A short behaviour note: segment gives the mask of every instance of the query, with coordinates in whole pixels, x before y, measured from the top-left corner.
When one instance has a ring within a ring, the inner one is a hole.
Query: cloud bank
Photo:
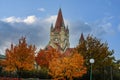
[[[50,27],[53,22],[54,25],[57,17],[57,15],[53,15],[42,19],[35,16],[36,15],[32,15],[30,16],[24,17],[24,18],[12,16],[7,18],[1,19],[0,20],[0,50],[0,54],[4,54],[6,48],[9,48],[11,43],[16,44],[17,44],[19,39],[23,36],[26,36],[28,44],[31,44],[36,45],[37,49],[43,48],[48,44],[49,40]],[[82,21],[71,22],[65,19],[65,24],[69,26],[68,27],[70,31],[70,41],[71,47],[77,46],[75,45],[78,44],[78,41],[80,37],[80,34],[83,32],[85,36],[89,34],[93,34],[97,36],[101,36],[106,34],[110,34],[114,32],[112,29],[112,24],[110,22],[104,21],[99,21],[91,23],[89,23]]]
[[[73,47],[77,45],[75,44],[78,44],[79,39],[81,35],[81,33],[83,33],[85,37],[89,35],[88,34],[92,35],[98,38],[99,39],[100,39],[108,35],[112,35],[116,32],[113,30],[113,26],[111,22],[109,21],[113,18],[111,17],[108,17],[104,18],[100,20],[95,21],[91,23],[90,23],[83,21],[69,22],[70,24],[70,40],[72,45],[71,46]]]
[[[0,30],[1,28],[0,33],[0,54],[4,54],[4,52],[7,47],[8,49],[11,43],[17,44],[19,39],[23,36],[26,36],[27,40],[27,41],[29,44],[33,44],[34,46],[34,43],[37,47],[37,48],[41,49],[39,48],[44,48],[47,44],[49,40],[49,32],[51,21],[55,22],[54,21],[51,17],[49,17],[44,19],[40,19],[33,15],[32,16],[28,16],[25,18],[14,17],[14,16],[6,18],[0,20]]]

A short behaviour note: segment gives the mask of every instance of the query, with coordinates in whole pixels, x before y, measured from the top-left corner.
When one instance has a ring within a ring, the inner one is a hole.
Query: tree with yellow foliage
[[[67,57],[59,58],[55,58],[50,61],[49,66],[49,75],[50,75],[55,79],[60,80],[58,79],[63,79],[61,80],[68,78],[66,79],[72,80],[74,78],[78,77],[82,77],[84,73],[85,75],[86,71],[86,67],[84,65],[84,61],[83,57],[79,54],[75,52],[74,54],[73,52],[73,55]]]
[[[19,38],[19,43],[20,44],[16,45],[11,44],[11,48],[10,49],[6,49],[6,53],[5,51],[6,55],[6,58],[4,62],[4,70],[7,71],[15,72],[25,70],[33,70],[34,68],[35,54],[35,50],[36,50],[35,46],[31,45],[28,45],[26,42],[26,40],[23,36],[20,40]]]

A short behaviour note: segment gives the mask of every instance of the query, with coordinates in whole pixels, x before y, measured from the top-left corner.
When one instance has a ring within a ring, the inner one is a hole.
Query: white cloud
[[[28,24],[32,24],[36,22],[38,21],[36,20],[38,20],[36,16],[32,15],[33,16],[29,16],[22,21]]]
[[[44,12],[46,10],[43,8],[38,8],[37,10],[41,12]]]
[[[2,21],[9,23],[18,23],[23,22],[27,24],[35,24],[33,23],[37,22],[38,18],[36,16],[32,15],[30,16],[25,17],[27,18],[22,18],[13,16],[6,18],[2,19]]]
[[[22,21],[19,17],[17,18],[14,16],[13,16],[6,18],[3,19],[1,20],[9,23],[20,22]]]
[[[49,17],[44,20],[46,22],[51,23],[55,23],[57,16],[58,15],[53,15]]]

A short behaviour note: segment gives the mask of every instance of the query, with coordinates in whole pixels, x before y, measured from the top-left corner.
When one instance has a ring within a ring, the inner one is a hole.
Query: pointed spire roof
[[[79,39],[79,44],[84,41],[84,37],[83,33],[81,33],[80,40]]]
[[[63,28],[64,26],[64,20],[62,15],[62,11],[60,7],[58,14],[55,26],[55,30],[60,31],[62,26]]]

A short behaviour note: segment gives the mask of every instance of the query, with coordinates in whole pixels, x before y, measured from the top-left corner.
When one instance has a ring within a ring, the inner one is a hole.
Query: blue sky
[[[119,38],[120,30],[120,9],[119,11],[120,5],[120,0],[46,0],[0,0],[0,54],[4,54],[5,49],[9,47],[11,43],[16,44],[21,36],[27,36],[28,43],[36,45],[38,49],[43,48],[48,44],[49,38],[50,27],[51,23],[55,24],[55,22],[59,8],[62,8],[62,12],[65,20],[66,25],[70,26],[69,27],[70,33],[70,41],[71,47],[73,47],[77,45],[81,33],[83,32],[86,37],[89,34],[91,34],[99,39],[103,42],[107,42],[110,49],[111,51],[112,49],[115,51],[114,55],[116,59],[120,59],[120,36]]]

